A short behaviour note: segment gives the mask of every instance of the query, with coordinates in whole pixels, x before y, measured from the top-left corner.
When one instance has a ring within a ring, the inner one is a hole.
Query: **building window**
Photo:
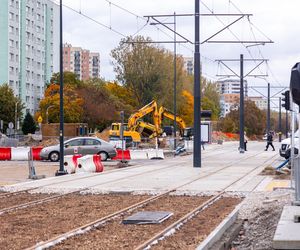
[[[11,34],[15,31],[14,30],[13,26],[9,26],[9,31]]]
[[[9,41],[9,46],[12,47],[13,47],[14,43],[14,42],[11,38]]]
[[[14,0],[10,0],[10,6],[14,7]]]
[[[10,20],[14,20],[14,14],[10,12],[9,14],[9,18]]]
[[[9,73],[12,74],[14,73],[14,67],[11,67],[10,65],[9,69]]]
[[[12,53],[10,53],[10,61],[13,62],[14,60],[14,54]]]

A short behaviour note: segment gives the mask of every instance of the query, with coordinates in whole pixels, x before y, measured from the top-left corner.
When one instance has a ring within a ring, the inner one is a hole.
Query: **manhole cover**
[[[138,212],[126,218],[122,221],[124,225],[125,224],[158,224],[169,218],[169,217],[173,215],[173,213],[172,212],[162,211],[144,211],[142,212]]]

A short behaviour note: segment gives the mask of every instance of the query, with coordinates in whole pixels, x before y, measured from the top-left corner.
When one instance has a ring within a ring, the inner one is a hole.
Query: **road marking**
[[[290,187],[290,180],[274,180],[272,181],[266,186],[265,191],[273,191],[274,188],[285,188]]]

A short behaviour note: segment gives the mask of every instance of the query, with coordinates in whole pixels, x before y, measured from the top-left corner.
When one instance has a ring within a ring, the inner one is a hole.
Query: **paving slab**
[[[300,206],[285,206],[282,212],[273,240],[273,245],[274,249],[300,249],[300,223],[295,223],[294,220],[294,216],[300,216]]]

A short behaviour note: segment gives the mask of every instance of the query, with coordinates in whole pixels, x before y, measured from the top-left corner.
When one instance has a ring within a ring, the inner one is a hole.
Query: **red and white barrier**
[[[28,154],[30,150],[30,148],[28,147],[12,147],[11,150],[11,160],[14,161],[21,161],[28,160]]]
[[[30,147],[0,147],[0,161],[5,160],[21,161],[28,160],[28,154],[30,150]],[[32,147],[32,152],[33,160],[41,160],[40,155],[40,153],[43,147]]]
[[[78,162],[78,158],[82,157],[82,155],[68,155],[64,156],[64,164],[66,171],[70,174],[75,173],[76,167],[77,169]]]
[[[44,147],[32,147],[32,150],[33,160],[39,161],[41,160],[40,153],[43,148]]]
[[[122,154],[122,150],[118,149],[117,150],[116,149],[117,153],[116,157],[112,158],[112,160],[120,160],[124,159],[125,160],[129,160],[131,159],[130,152],[129,150],[123,150],[123,152]]]
[[[132,150],[131,149],[130,154],[132,160],[137,160],[148,159],[147,151],[145,150]]]
[[[164,154],[162,149],[153,149],[151,150],[147,150],[147,154],[149,159],[164,159]]]
[[[0,160],[2,161],[7,160],[11,160],[11,148],[9,147],[1,147],[0,150]]]
[[[85,172],[93,173],[98,172],[103,172],[104,168],[102,163],[101,160],[101,156],[99,155],[88,155],[78,158],[77,163],[76,173]]]

